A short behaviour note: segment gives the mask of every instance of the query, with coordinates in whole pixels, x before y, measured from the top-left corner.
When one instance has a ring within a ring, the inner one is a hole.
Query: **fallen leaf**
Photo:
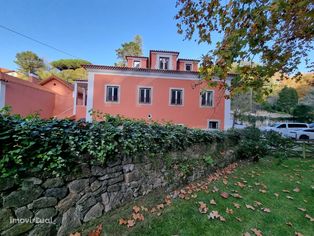
[[[209,213],[211,214],[208,215],[208,219],[215,219],[221,216],[219,215],[218,211],[213,211]]]
[[[225,192],[221,192],[220,195],[222,198],[227,199],[229,196],[229,194]]]
[[[231,209],[227,208],[226,211],[227,214],[233,214],[233,212],[234,214],[233,209]]]
[[[206,204],[203,202],[199,202],[200,206],[199,204],[199,212],[203,214],[207,213],[208,212],[208,208]]]
[[[268,192],[264,189],[259,189],[259,192],[264,193]]]
[[[236,217],[236,220],[240,222],[242,222],[242,219],[238,217]]]
[[[287,222],[286,224],[291,227],[293,226],[291,222]]]
[[[81,236],[81,233],[77,232],[73,233],[72,233],[68,236]]]
[[[262,236],[262,232],[256,228],[251,228],[251,231],[257,236]]]
[[[132,210],[133,208],[133,212],[137,213],[141,211],[140,210],[141,208],[137,206],[133,206]]]
[[[165,197],[165,202],[168,206],[169,205],[172,203],[171,195],[170,197],[169,195]]]
[[[219,215],[219,220],[223,222],[227,221],[226,220],[224,217],[220,216]]]
[[[135,225],[135,221],[133,220],[128,220],[127,223],[127,227],[130,228],[134,226]]]
[[[246,232],[242,235],[245,236],[250,236],[252,235],[248,232]]]
[[[157,211],[156,208],[152,208],[150,211],[151,213],[155,213]]]
[[[295,232],[295,236],[302,236],[304,235],[298,232]]]
[[[103,226],[101,225],[103,224],[99,224],[96,229],[88,233],[88,236],[100,236],[102,231]]]
[[[164,204],[160,204],[155,207],[159,210],[160,210],[164,208]]]
[[[254,201],[254,204],[257,206],[259,206],[264,205],[262,203],[258,201]]]
[[[278,193],[274,193],[274,194],[278,199],[279,195]]]
[[[246,204],[246,208],[253,210],[255,210],[255,208],[253,206]]]
[[[282,191],[282,192],[289,193],[290,193],[290,191],[285,189],[283,190]]]
[[[305,208],[296,208],[299,210],[303,212],[307,211],[306,210]]]
[[[159,216],[163,213],[161,212],[157,212],[157,214],[155,215]]]
[[[292,190],[295,192],[300,192],[300,188],[296,187],[296,188]]]
[[[270,213],[272,211],[268,208],[262,208],[263,211],[267,213]]]
[[[212,192],[214,193],[219,191],[219,189],[215,186],[214,185]]]
[[[293,200],[294,198],[290,196],[286,196],[287,199]]]
[[[123,219],[125,218],[120,218],[119,221],[119,225],[126,225],[127,224],[127,220]]]
[[[233,185],[239,186],[240,188],[244,188],[245,186],[246,185],[241,182],[237,182]]]
[[[191,198],[196,198],[197,196],[197,194],[193,194],[192,193]]]
[[[212,205],[216,205],[216,203],[214,199],[213,199],[211,200],[210,201],[211,206]]]
[[[133,213],[132,216],[135,221],[143,221],[144,220],[144,216],[142,214],[138,213]]]
[[[228,184],[228,180],[227,179],[223,179],[223,182],[226,186]]]
[[[236,207],[238,210],[240,208],[240,204],[236,203],[233,203],[234,207]]]
[[[314,218],[312,217],[308,214],[306,214],[305,217],[306,218],[310,220],[312,222],[314,222]]]
[[[240,194],[236,193],[230,195],[233,196],[235,198],[243,199],[242,198],[242,196]]]

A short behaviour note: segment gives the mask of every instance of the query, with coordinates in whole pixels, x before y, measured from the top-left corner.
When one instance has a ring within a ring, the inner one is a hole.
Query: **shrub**
[[[259,129],[251,127],[241,130],[241,134],[242,136],[239,143],[237,147],[237,153],[239,158],[243,159],[247,159],[255,161],[257,161],[262,157],[268,154],[268,150],[267,143],[263,137],[262,133]]]
[[[138,121],[107,116],[103,122],[87,123],[83,121],[59,120],[54,119],[46,120],[39,119],[38,117],[26,118],[22,118],[18,116],[10,116],[5,112],[0,113],[0,153],[2,157],[0,161],[0,176],[26,175],[29,173],[60,175],[69,171],[81,163],[98,164],[104,164],[108,159],[126,155],[149,155],[162,154],[172,150],[183,150],[192,145],[198,143],[211,143],[214,141],[223,141],[222,133],[210,132],[178,126],[170,124],[162,125],[156,123],[148,124],[143,121]]]

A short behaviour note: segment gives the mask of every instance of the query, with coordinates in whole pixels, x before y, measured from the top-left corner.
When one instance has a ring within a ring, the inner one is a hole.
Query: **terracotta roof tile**
[[[197,75],[198,73],[199,72],[187,71],[169,70],[152,69],[146,68],[140,68],[122,67],[115,66],[97,65],[84,65],[82,66],[86,69],[96,69],[113,70],[130,71],[149,72],[168,73],[173,73],[186,74],[190,74]]]
[[[194,59],[178,58],[178,61],[195,61],[200,62],[200,60]]]
[[[156,52],[167,53],[171,53],[178,54],[180,53],[176,51],[172,51],[160,50],[150,50],[150,54],[152,52]]]

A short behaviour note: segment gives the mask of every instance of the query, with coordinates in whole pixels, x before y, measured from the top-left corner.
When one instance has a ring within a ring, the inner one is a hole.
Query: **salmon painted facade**
[[[56,76],[52,76],[45,80],[39,82],[34,80],[33,78],[29,81],[20,79],[0,72],[0,108],[10,105],[12,114],[18,114],[22,116],[28,116],[26,115],[36,114],[45,119],[54,117],[59,118],[75,118],[74,113],[74,94],[73,96],[74,86],[70,83],[66,82]],[[83,104],[83,92],[81,88],[77,92],[77,104]]]
[[[230,100],[224,98],[227,92],[216,87],[209,87],[199,78],[198,69],[198,60],[178,58],[179,52],[167,51],[151,50],[148,57],[127,56],[127,67],[122,67],[95,65],[88,65],[84,66],[87,70],[88,74],[87,97],[87,106],[85,110],[85,116],[81,117],[83,112],[76,114],[76,118],[85,118],[88,122],[96,118],[92,116],[90,111],[101,112],[105,114],[115,115],[119,115],[130,118],[150,120],[161,122],[169,122],[193,128],[210,129],[227,129],[231,127],[232,123],[231,119]],[[77,111],[80,112],[80,105],[77,105]],[[228,81],[232,80],[232,75],[229,75]],[[75,84],[79,85],[83,81],[79,81]]]
[[[150,50],[149,57],[135,56],[127,56],[127,66],[123,67],[96,65],[88,65],[84,66],[88,73],[88,80],[78,80],[71,84],[54,76],[40,82],[32,80],[26,81],[1,73],[0,82],[0,108],[6,105],[12,106],[12,113],[24,116],[37,113],[43,118],[49,118],[54,117],[58,118],[85,119],[89,121],[97,119],[91,112],[99,112],[103,114],[118,115],[129,118],[142,119],[163,123],[168,122],[193,128],[210,129],[227,129],[232,126],[230,100],[225,98],[227,92],[217,87],[208,87],[207,83],[199,79],[198,66],[199,60],[178,58],[179,52],[170,51]],[[232,75],[228,76],[228,81],[232,80]]]

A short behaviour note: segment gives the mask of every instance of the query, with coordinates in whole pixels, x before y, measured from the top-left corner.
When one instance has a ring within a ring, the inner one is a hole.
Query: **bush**
[[[241,134],[242,136],[239,143],[237,147],[237,153],[239,158],[244,159],[248,159],[253,161],[257,161],[262,157],[268,154],[268,150],[267,143],[263,137],[263,136],[262,132],[258,129],[256,128],[250,127],[242,130]]]
[[[168,124],[162,125],[156,123],[148,124],[143,121],[137,121],[107,116],[104,122],[87,123],[83,121],[59,120],[54,119],[48,120],[42,120],[37,117],[27,118],[22,118],[18,116],[11,116],[4,112],[0,114],[0,153],[2,157],[0,161],[0,176],[28,175],[30,173],[43,173],[57,175],[70,171],[80,163],[99,164],[104,164],[108,159],[126,155],[149,155],[162,154],[172,150],[183,150],[194,144],[201,143],[211,143],[215,141],[221,142],[224,140],[220,132],[210,132]]]

